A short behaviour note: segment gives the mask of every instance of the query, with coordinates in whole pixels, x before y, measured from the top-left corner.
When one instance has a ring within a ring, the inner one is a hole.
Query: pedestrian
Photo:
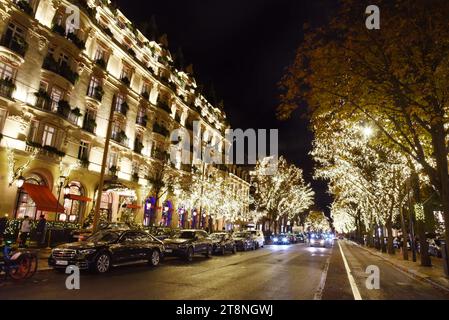
[[[0,218],[0,246],[1,246],[3,242],[6,229],[8,221],[7,217],[4,217]]]
[[[40,247],[44,244],[45,240],[46,231],[47,225],[47,221],[45,217],[45,215],[41,215],[38,223],[36,229],[37,243],[38,247]]]
[[[26,246],[26,242],[28,238],[31,231],[31,223],[29,219],[29,216],[25,216],[23,221],[22,222],[20,233],[20,242],[19,247],[21,248],[25,248]]]

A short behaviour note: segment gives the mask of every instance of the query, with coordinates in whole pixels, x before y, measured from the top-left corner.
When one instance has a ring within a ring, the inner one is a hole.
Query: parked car
[[[256,249],[256,241],[253,235],[249,232],[238,232],[233,235],[237,249],[237,250],[241,251],[254,250]]]
[[[292,238],[289,236],[285,234],[278,234],[280,235],[275,235],[272,240],[273,245],[274,244],[281,245],[287,245],[292,243]]]
[[[223,255],[224,255],[226,251],[229,251],[235,254],[237,250],[236,244],[234,240],[230,234],[228,233],[214,233],[210,235],[213,245],[212,249],[212,253],[215,254],[219,253]]]
[[[265,244],[265,237],[262,231],[258,230],[250,230],[252,231],[248,231],[253,235],[256,242],[256,249],[261,248],[263,248]]]
[[[161,227],[159,228],[155,228],[154,231],[150,232],[154,237],[162,241],[163,241],[174,236],[179,230],[172,229],[172,228],[165,227]]]
[[[77,242],[61,245],[52,250],[51,256],[48,259],[49,266],[55,269],[65,270],[67,266],[72,265],[76,266],[83,270],[91,270],[100,273],[106,273],[113,267],[137,263],[146,262],[152,266],[157,266],[164,254],[164,247],[162,242],[142,231],[126,230],[101,230],[82,242]]]
[[[165,250],[165,256],[174,256],[183,258],[190,262],[196,254],[203,254],[208,258],[212,253],[213,244],[211,239],[209,237],[208,233],[203,230],[195,230],[184,230],[177,233],[172,237],[164,240]]]
[[[93,233],[93,225],[90,225],[86,228],[72,231],[72,235],[73,241],[84,241],[90,237]],[[134,228],[128,224],[115,222],[116,223],[110,222],[101,222],[98,226],[98,230],[114,230],[112,229],[118,230],[116,229],[125,230],[130,230]]]

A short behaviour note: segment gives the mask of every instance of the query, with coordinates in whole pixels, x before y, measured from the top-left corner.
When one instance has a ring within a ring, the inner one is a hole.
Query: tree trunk
[[[405,207],[401,206],[400,211],[401,219],[402,239],[402,248],[403,258],[404,260],[408,260],[408,250],[407,246],[408,234],[406,225],[405,221],[404,212],[404,208]]]
[[[367,246],[370,247],[374,247],[373,242],[374,237],[373,236],[373,231],[374,227],[372,224],[368,230],[367,235]]]
[[[380,246],[382,254],[387,252],[386,242],[385,244],[385,238],[384,225],[380,225],[381,232],[380,233]]]
[[[391,214],[387,222],[386,221],[387,234],[388,232],[387,239],[387,253],[390,254],[394,255],[395,253],[394,246],[393,246],[392,223],[391,219],[392,215]]]
[[[420,216],[417,216],[415,211],[416,225],[417,231],[419,239],[420,247],[420,255],[421,265],[430,267],[432,265],[430,257],[428,250],[428,243],[426,237],[425,230],[424,215],[423,211]],[[416,172],[412,172],[412,186],[415,203],[422,205],[422,201],[421,197],[419,177]]]
[[[436,166],[438,174],[439,185],[436,187],[439,191],[442,204],[444,212],[445,236],[445,242],[449,244],[449,182],[448,159],[447,160],[448,151],[446,145],[446,138],[443,120],[441,119],[432,126],[432,140],[434,152],[436,160]]]

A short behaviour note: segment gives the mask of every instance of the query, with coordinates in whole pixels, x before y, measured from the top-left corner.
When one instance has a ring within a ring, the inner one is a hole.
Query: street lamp
[[[20,188],[18,189],[22,188],[25,182],[25,178],[23,176],[19,176],[21,177],[17,178],[16,183],[17,188]]]
[[[374,133],[374,132],[373,128],[369,126],[366,126],[362,128],[362,133],[365,138],[367,138],[367,139],[372,137]]]
[[[63,187],[67,177],[63,176],[60,176],[58,179],[58,197],[56,205],[55,220],[56,221],[58,221],[59,211],[59,207],[60,203],[61,193],[63,190],[64,189],[64,193],[66,192],[66,188],[64,188]]]

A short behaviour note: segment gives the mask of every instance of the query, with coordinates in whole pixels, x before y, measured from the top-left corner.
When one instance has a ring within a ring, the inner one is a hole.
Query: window
[[[140,172],[140,167],[139,162],[134,161],[132,164],[132,174],[137,174],[137,176]]]
[[[86,160],[86,162],[89,158],[89,149],[90,145],[89,143],[84,141],[80,141],[78,156],[78,159],[81,160]]]
[[[57,87],[53,87],[51,91],[50,97],[51,101],[51,110],[56,112],[58,109],[58,105],[61,100],[63,100],[64,96],[64,92],[59,88]]]
[[[77,200],[72,200],[72,198],[65,198],[64,202],[64,206],[65,210],[68,215],[68,222],[81,222],[81,218],[84,214],[85,206],[86,208],[85,202]],[[82,187],[81,182],[73,181],[68,184],[70,190],[69,194],[72,196],[85,196],[84,188]]]
[[[0,62],[0,80],[5,80],[0,83],[0,95],[9,98],[11,98],[14,90],[15,88],[14,81],[16,70],[16,69],[9,65],[4,63]]]
[[[96,111],[92,109],[88,108],[86,111],[83,125],[83,129],[92,133],[96,132],[95,131],[96,125]]]
[[[125,78],[130,81],[132,76],[132,69],[128,65],[124,63],[122,69],[121,76],[120,74],[120,79],[125,79]]]
[[[122,94],[117,94],[115,98],[115,111],[123,113],[123,105],[126,101],[126,99],[124,95]]]
[[[96,53],[95,51],[94,59],[95,61],[99,60],[103,60],[106,61],[106,50],[101,46],[97,46]]]
[[[42,146],[53,146],[56,134],[56,130],[55,128],[48,125],[45,125],[42,139]]]
[[[14,80],[16,72],[16,69],[9,65],[2,62],[0,62],[0,79],[9,79]]]
[[[89,84],[87,95],[90,97],[97,98],[98,91],[97,89],[101,87],[101,81],[97,77],[93,76]]]
[[[37,211],[36,206],[32,198],[28,195],[22,187],[18,191],[18,197],[17,206],[15,212],[15,219],[21,219],[25,217],[25,216],[29,216],[34,221],[37,217]],[[30,184],[45,186],[47,184],[43,178],[35,174],[33,174],[25,179],[25,183]]]
[[[110,152],[108,158],[108,168],[116,167],[117,165],[118,157],[116,152]]]
[[[30,130],[28,134],[28,141],[32,142],[36,142],[37,138],[37,134],[39,126],[39,122],[35,120],[32,120],[31,123]]]
[[[14,23],[10,23],[8,26],[7,30],[4,37],[5,44],[9,47],[10,47],[14,44],[23,42],[25,38],[25,28]]]
[[[150,85],[149,83],[145,81],[142,86],[142,90],[141,93],[144,94],[148,94],[149,96],[150,90]]]
[[[68,55],[62,52],[61,52],[59,56],[59,60],[58,61],[59,65],[64,65],[68,66],[69,64],[70,59]]]

